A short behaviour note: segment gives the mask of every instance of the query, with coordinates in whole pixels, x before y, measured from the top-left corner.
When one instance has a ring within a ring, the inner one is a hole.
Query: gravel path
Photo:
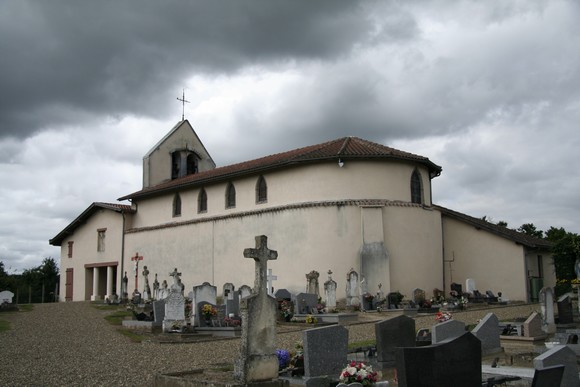
[[[152,385],[154,374],[189,370],[219,363],[232,363],[238,354],[239,339],[231,339],[181,344],[161,344],[150,341],[135,343],[119,333],[116,326],[111,325],[103,318],[111,311],[100,311],[88,302],[72,302],[74,303],[36,304],[31,312],[0,313],[0,319],[10,321],[12,330],[0,333],[0,386],[145,386]],[[526,317],[533,311],[539,311],[539,304],[514,306],[455,313],[454,318],[473,325],[488,312],[493,311],[502,320]],[[374,339],[374,322],[395,316],[389,313],[377,314],[360,314],[360,323],[348,325],[350,342]],[[279,329],[278,348],[293,349],[295,344],[303,336],[299,328],[284,326]],[[434,323],[433,316],[416,318],[416,328],[429,327]]]

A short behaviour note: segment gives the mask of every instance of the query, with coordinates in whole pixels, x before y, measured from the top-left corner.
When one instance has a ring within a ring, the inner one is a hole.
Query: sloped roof
[[[81,225],[85,223],[87,219],[91,217],[97,210],[102,209],[107,209],[115,212],[124,213],[133,213],[136,211],[129,205],[120,204],[116,203],[112,203],[94,202],[83,212],[74,220],[58,234],[53,238],[49,240],[49,244],[56,246],[60,246],[63,240],[68,236],[74,233],[74,230]]]
[[[553,244],[548,240],[536,238],[509,228],[497,225],[484,220],[472,217],[468,215],[451,210],[447,208],[436,205],[432,206],[439,210],[443,215],[471,225],[476,228],[485,230],[530,248],[545,249],[550,249]]]
[[[344,161],[359,159],[395,160],[410,161],[425,165],[429,169],[431,177],[438,176],[443,168],[431,162],[428,158],[399,150],[355,137],[344,137],[338,139],[263,157],[190,175],[177,179],[165,182],[155,186],[148,187],[118,199],[121,200],[142,198],[189,186],[194,186],[222,181],[237,177],[259,173],[271,170],[289,167],[293,165],[340,159]]]
[[[159,148],[167,139],[183,125],[187,125],[191,130],[199,143],[205,152],[208,156],[212,164],[215,165],[215,163],[199,137],[187,119],[180,121],[157,143],[151,148],[143,158],[145,159],[151,156],[153,152]]]

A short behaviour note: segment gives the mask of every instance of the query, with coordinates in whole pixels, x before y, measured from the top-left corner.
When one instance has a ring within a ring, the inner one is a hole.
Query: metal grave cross
[[[273,291],[273,285],[272,283],[273,281],[278,279],[278,277],[277,276],[272,274],[272,269],[268,269],[267,281],[268,293],[270,295],[272,295]]]
[[[139,261],[141,261],[143,260],[143,256],[139,256],[138,252],[135,253],[137,254],[133,257],[131,257],[131,260],[135,262],[134,271],[135,269],[135,292],[139,291],[138,290],[138,271]]]
[[[256,248],[248,248],[244,249],[244,257],[249,258],[253,258],[255,261],[255,275],[254,292],[257,293],[266,288],[267,284],[267,261],[277,259],[277,251],[268,249],[267,244],[267,237],[264,235],[255,237]]]

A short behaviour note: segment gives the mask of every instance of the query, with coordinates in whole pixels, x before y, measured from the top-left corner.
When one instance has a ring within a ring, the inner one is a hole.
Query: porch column
[[[110,301],[113,294],[113,266],[107,266],[107,281],[106,279],[107,292],[106,296]]]
[[[99,268],[94,266],[93,271],[93,293],[91,297],[91,301],[95,301],[99,300]]]

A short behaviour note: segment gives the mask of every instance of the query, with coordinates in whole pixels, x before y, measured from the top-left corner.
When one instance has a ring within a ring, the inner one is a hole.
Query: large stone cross
[[[277,259],[277,251],[268,249],[267,244],[267,237],[264,235],[255,237],[256,248],[248,248],[244,249],[244,257],[249,258],[253,258],[255,261],[255,277],[254,292],[259,294],[261,290],[267,290],[267,261]]]

